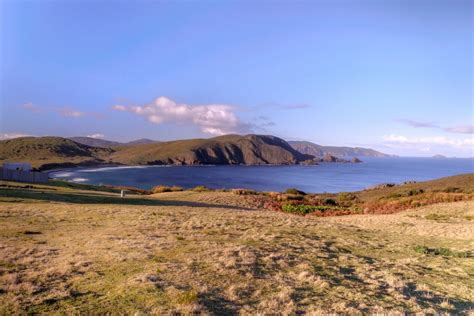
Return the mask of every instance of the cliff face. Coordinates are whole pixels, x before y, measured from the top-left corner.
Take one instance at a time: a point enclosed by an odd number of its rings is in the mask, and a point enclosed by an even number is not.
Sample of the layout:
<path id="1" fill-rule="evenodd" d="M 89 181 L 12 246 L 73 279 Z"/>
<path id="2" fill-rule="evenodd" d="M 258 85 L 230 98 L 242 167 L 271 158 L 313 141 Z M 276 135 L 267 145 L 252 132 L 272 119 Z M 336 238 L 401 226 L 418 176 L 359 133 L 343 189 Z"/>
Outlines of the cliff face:
<path id="1" fill-rule="evenodd" d="M 237 135 L 227 135 L 209 139 L 199 139 L 159 143 L 122 148 L 112 155 L 112 160 L 117 162 L 129 164 L 166 164 L 187 165 L 210 164 L 244 164 L 249 165 L 272 164 L 296 164 L 305 160 L 313 159 L 313 156 L 302 154 L 294 149 L 285 141 L 274 136 L 252 135 L 241 136 Z"/>

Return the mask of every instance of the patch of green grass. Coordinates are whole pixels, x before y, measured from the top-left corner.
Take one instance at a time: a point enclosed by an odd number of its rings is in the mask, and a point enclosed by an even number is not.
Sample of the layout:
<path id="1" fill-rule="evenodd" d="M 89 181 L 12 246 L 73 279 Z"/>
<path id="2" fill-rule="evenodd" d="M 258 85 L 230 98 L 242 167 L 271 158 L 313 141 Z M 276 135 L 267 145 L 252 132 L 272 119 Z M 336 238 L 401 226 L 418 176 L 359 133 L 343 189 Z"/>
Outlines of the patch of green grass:
<path id="1" fill-rule="evenodd" d="M 426 246 L 421 245 L 417 245 L 414 247 L 414 251 L 421 254 L 437 256 L 452 257 L 463 258 L 467 258 L 469 253 L 465 252 L 460 252 L 454 251 L 450 249 L 441 247 L 439 248 L 430 248 Z"/>
<path id="2" fill-rule="evenodd" d="M 50 179 L 47 185 L 59 188 L 77 189 L 81 190 L 94 191 L 108 192 L 113 193 L 120 193 L 120 191 L 121 190 L 108 187 L 102 186 L 83 184 L 71 182 L 67 181 Z"/>
<path id="3" fill-rule="evenodd" d="M 298 205 L 292 204 L 285 204 L 281 206 L 284 212 L 290 213 L 299 214 L 303 215 L 312 213 L 316 211 L 317 211 L 336 210 L 340 208 L 335 207 L 319 205 L 314 205 L 296 204 Z"/>
<path id="4" fill-rule="evenodd" d="M 12 202 L 12 198 L 19 199 L 24 199 L 28 201 L 38 201 L 59 202 L 68 203 L 91 204 L 111 204 L 134 205 L 161 205 L 162 203 L 157 200 L 142 198 L 122 198 L 118 196 L 95 193 L 91 193 L 64 191 L 34 190 L 8 189 L 0 188 L 0 200 L 10 202 Z"/>

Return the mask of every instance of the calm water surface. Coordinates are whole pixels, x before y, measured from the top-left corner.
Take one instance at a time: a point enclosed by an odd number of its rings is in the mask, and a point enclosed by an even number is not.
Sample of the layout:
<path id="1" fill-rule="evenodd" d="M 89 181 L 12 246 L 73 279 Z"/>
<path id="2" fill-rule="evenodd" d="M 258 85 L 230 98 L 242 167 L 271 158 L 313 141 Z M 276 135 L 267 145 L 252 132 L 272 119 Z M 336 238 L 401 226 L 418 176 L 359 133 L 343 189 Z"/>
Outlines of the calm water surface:
<path id="1" fill-rule="evenodd" d="M 157 185 L 177 185 L 186 188 L 191 188 L 201 184 L 211 188 L 246 188 L 264 191 L 282 191 L 292 187 L 309 192 L 336 192 L 360 190 L 376 184 L 385 183 L 397 183 L 413 180 L 419 181 L 429 180 L 452 175 L 474 172 L 474 159 L 398 158 L 364 158 L 364 163 L 354 164 L 330 163 L 311 166 L 165 166 L 144 166 L 89 168 L 77 168 L 52 172 L 49 174 L 54 178 L 89 184 L 104 184 L 132 186 L 147 189 Z"/>

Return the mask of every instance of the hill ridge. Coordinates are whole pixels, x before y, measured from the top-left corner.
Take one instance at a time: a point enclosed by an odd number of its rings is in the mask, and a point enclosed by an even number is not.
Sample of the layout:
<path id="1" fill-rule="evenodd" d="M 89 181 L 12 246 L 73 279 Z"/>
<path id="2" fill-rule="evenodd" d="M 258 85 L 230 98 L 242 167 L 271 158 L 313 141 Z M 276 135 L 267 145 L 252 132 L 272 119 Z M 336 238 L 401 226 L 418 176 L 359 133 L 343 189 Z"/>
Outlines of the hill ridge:
<path id="1" fill-rule="evenodd" d="M 324 146 L 320 145 L 307 141 L 288 141 L 289 144 L 295 149 L 302 153 L 312 155 L 316 157 L 323 157 L 327 154 L 342 158 L 343 157 L 391 157 L 393 156 L 368 148 L 359 147 L 337 146 Z"/>

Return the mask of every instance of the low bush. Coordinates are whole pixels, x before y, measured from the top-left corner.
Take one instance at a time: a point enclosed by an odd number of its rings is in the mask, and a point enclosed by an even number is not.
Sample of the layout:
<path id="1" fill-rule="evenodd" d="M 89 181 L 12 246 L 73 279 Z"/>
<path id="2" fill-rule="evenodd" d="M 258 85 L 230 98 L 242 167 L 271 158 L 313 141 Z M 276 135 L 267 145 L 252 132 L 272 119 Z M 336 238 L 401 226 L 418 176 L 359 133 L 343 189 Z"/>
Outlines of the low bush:
<path id="1" fill-rule="evenodd" d="M 354 193 L 348 192 L 342 192 L 338 194 L 338 200 L 344 202 L 352 201 L 356 201 L 358 199 L 356 195 Z"/>
<path id="2" fill-rule="evenodd" d="M 295 188 L 288 188 L 285 192 L 286 194 L 299 195 L 306 195 L 306 193 Z"/>
<path id="3" fill-rule="evenodd" d="M 455 187 L 447 187 L 446 189 L 442 190 L 442 192 L 449 193 L 463 193 L 463 190 L 461 188 Z"/>
<path id="4" fill-rule="evenodd" d="M 354 193 L 346 192 L 341 192 L 343 193 L 339 193 L 337 197 L 337 202 L 339 206 L 350 207 L 351 207 L 360 202 L 358 198 Z"/>
<path id="5" fill-rule="evenodd" d="M 385 198 L 394 199 L 404 197 L 406 197 L 418 195 L 424 193 L 424 190 L 422 189 L 409 189 L 411 190 L 400 191 L 392 193 L 386 196 L 385 197 Z"/>
<path id="6" fill-rule="evenodd" d="M 232 189 L 231 192 L 236 195 L 254 195 L 258 194 L 255 190 L 247 189 Z"/>
<path id="7" fill-rule="evenodd" d="M 280 194 L 276 196 L 277 201 L 300 201 L 304 200 L 304 196 L 300 195 L 288 194 Z"/>
<path id="8" fill-rule="evenodd" d="M 326 205 L 336 206 L 337 204 L 337 203 L 334 199 L 328 198 L 326 199 L 324 199 L 323 203 Z"/>
<path id="9" fill-rule="evenodd" d="M 337 210 L 338 208 L 327 206 L 316 205 L 298 204 L 285 204 L 281 206 L 284 212 L 304 215 L 312 213 L 316 211 L 321 211 L 323 212 L 327 210 Z"/>
<path id="10" fill-rule="evenodd" d="M 208 192 L 212 190 L 206 187 L 201 185 L 202 186 L 197 186 L 191 189 L 191 191 L 198 192 Z"/>
<path id="11" fill-rule="evenodd" d="M 406 191 L 406 195 L 408 196 L 412 196 L 424 193 L 424 190 L 422 189 L 413 189 Z"/>
<path id="12" fill-rule="evenodd" d="M 183 188 L 178 186 L 172 186 L 170 187 L 168 186 L 159 185 L 152 188 L 151 191 L 154 194 L 159 193 L 170 192 L 174 192 L 183 191 Z"/>

